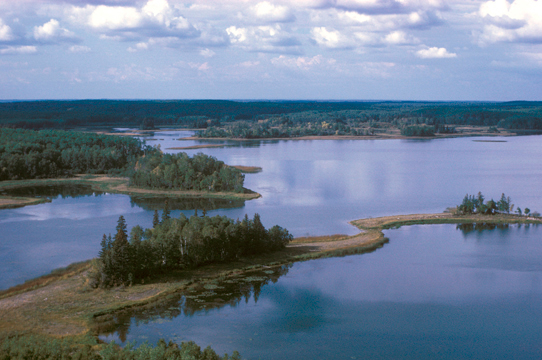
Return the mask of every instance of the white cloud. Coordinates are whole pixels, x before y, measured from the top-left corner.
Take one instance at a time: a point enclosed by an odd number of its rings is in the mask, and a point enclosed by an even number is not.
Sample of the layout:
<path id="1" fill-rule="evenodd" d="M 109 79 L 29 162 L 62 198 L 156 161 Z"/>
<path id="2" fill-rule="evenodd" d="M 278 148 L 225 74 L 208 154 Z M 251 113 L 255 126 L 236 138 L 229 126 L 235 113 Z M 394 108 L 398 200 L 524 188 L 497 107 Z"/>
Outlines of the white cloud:
<path id="1" fill-rule="evenodd" d="M 86 46 L 78 45 L 74 45 L 69 48 L 69 51 L 73 53 L 86 53 L 91 51 L 91 48 Z"/>
<path id="2" fill-rule="evenodd" d="M 329 29 L 329 30 L 325 27 L 315 27 L 310 30 L 312 37 L 318 45 L 328 48 L 333 49 L 342 49 L 351 48 L 355 45 L 350 39 L 337 30 L 333 29 Z"/>
<path id="3" fill-rule="evenodd" d="M 45 42 L 57 42 L 66 41 L 70 42 L 79 41 L 73 32 L 61 27 L 59 22 L 55 19 L 51 19 L 50 21 L 41 26 L 34 27 L 33 35 L 35 40 Z"/>
<path id="4" fill-rule="evenodd" d="M 0 54 L 32 54 L 37 52 L 37 50 L 36 46 L 19 46 L 17 47 L 13 46 L 9 46 L 9 47 L 1 49 L 0 50 Z"/>
<path id="5" fill-rule="evenodd" d="M 538 0 L 515 0 L 510 3 L 506 0 L 495 0 L 483 3 L 480 7 L 478 15 L 488 22 L 484 27 L 483 31 L 478 35 L 479 42 L 482 44 L 500 42 L 519 42 L 542 43 L 542 1 Z"/>
<path id="6" fill-rule="evenodd" d="M 386 43 L 392 45 L 405 45 L 416 44 L 420 42 L 417 38 L 413 37 L 402 31 L 393 31 L 385 36 L 384 41 Z"/>
<path id="7" fill-rule="evenodd" d="M 133 52 L 145 50 L 148 50 L 149 46 L 149 43 L 141 42 L 136 44 L 135 48 L 131 47 L 130 46 L 127 50 L 130 52 Z"/>
<path id="8" fill-rule="evenodd" d="M 292 68 L 298 68 L 303 70 L 307 70 L 311 68 L 325 63 L 324 59 L 321 55 L 317 55 L 313 57 L 289 57 L 282 55 L 281 56 L 271 59 L 271 64 L 278 66 L 284 66 Z"/>
<path id="9" fill-rule="evenodd" d="M 270 23 L 277 22 L 290 22 L 295 21 L 296 17 L 290 8 L 286 6 L 276 5 L 267 1 L 263 1 L 249 8 L 247 16 L 251 20 L 258 22 Z"/>
<path id="10" fill-rule="evenodd" d="M 12 30 L 8 25 L 4 23 L 2 18 L 0 18 L 0 41 L 9 41 L 14 40 L 15 37 L 14 36 Z"/>
<path id="11" fill-rule="evenodd" d="M 449 53 L 446 48 L 431 47 L 430 48 L 422 49 L 416 52 L 416 56 L 417 56 L 424 59 L 439 58 L 453 58 L 457 57 L 457 53 Z"/>
<path id="12" fill-rule="evenodd" d="M 210 58 L 216 55 L 217 54 L 213 51 L 207 48 L 205 49 L 203 49 L 199 52 L 201 56 L 208 58 Z"/>
<path id="13" fill-rule="evenodd" d="M 117 38 L 121 40 L 128 39 L 136 39 L 142 37 L 167 37 L 174 36 L 180 38 L 192 38 L 200 35 L 200 31 L 193 26 L 186 18 L 182 16 L 176 8 L 170 6 L 167 0 L 149 0 L 142 8 L 138 8 L 130 6 L 113 6 L 101 5 L 97 6 L 75 7 L 71 10 L 71 21 L 83 23 L 95 30 L 103 34 L 112 38 Z"/>
<path id="14" fill-rule="evenodd" d="M 231 44 L 239 47 L 247 51 L 286 53 L 300 53 L 299 45 L 302 45 L 297 38 L 291 35 L 278 24 L 272 26 L 240 27 L 232 26 L 226 29 L 227 34 L 229 35 Z"/>

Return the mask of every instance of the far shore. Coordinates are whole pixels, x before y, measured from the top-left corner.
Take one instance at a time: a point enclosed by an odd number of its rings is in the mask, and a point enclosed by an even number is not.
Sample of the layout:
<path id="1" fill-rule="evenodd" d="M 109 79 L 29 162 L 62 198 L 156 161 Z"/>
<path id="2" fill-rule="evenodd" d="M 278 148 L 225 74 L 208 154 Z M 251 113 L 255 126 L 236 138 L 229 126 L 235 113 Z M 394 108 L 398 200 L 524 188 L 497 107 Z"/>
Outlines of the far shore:
<path id="1" fill-rule="evenodd" d="M 97 323 L 113 318 L 120 311 L 137 309 L 152 304 L 173 294 L 181 294 L 187 291 L 196 283 L 201 284 L 225 280 L 246 272 L 324 257 L 343 256 L 374 251 L 383 246 L 389 241 L 381 230 L 408 225 L 423 224 L 454 224 L 475 223 L 498 224 L 510 223 L 541 224 L 542 219 L 515 215 L 457 215 L 450 213 L 424 214 L 402 215 L 355 220 L 350 223 L 362 231 L 355 236 L 337 235 L 297 238 L 284 250 L 255 257 L 241 259 L 237 262 L 208 265 L 197 269 L 180 271 L 162 276 L 146 283 L 107 290 L 100 289 L 90 290 L 86 284 L 86 274 L 89 270 L 91 260 L 68 267 L 9 289 L 0 292 L 0 338 L 15 334 L 38 334 L 58 337 L 88 334 L 96 335 L 93 330 Z"/>
<path id="2" fill-rule="evenodd" d="M 128 178 L 122 177 L 113 177 L 105 175 L 76 175 L 78 176 L 67 178 L 43 179 L 15 180 L 4 181 L 0 182 L 0 190 L 36 186 L 61 185 L 89 185 L 93 190 L 97 191 L 146 197 L 158 197 L 156 196 L 183 198 L 201 198 L 235 200 L 249 200 L 261 197 L 261 195 L 246 188 L 243 193 L 227 192 L 215 192 L 172 190 L 151 189 L 129 186 L 129 182 Z M 0 198 L 0 209 L 21 207 L 38 204 L 51 201 L 45 198 L 19 197 L 14 197 L 3 195 Z"/>

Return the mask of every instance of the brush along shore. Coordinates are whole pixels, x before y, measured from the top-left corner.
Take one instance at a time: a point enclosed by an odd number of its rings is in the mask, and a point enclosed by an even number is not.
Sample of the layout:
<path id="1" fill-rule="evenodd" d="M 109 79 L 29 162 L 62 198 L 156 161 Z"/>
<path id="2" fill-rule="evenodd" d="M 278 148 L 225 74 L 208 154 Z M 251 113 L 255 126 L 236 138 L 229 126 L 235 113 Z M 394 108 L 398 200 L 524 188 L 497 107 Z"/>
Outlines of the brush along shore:
<path id="1" fill-rule="evenodd" d="M 155 197 L 159 196 L 177 198 L 200 198 L 234 200 L 249 200 L 261 197 L 261 195 L 257 193 L 245 188 L 243 193 L 227 192 L 211 192 L 186 190 L 168 190 L 150 189 L 132 186 L 129 186 L 129 179 L 125 177 L 115 177 L 104 175 L 79 175 L 69 178 L 43 179 L 15 180 L 4 181 L 0 182 L 0 191 L 8 191 L 12 189 L 39 186 L 66 185 L 84 185 L 91 186 L 91 189 L 95 191 L 139 196 L 142 197 Z M 20 207 L 51 201 L 46 198 L 18 197 L 6 195 L 0 196 L 0 209 Z"/>
<path id="2" fill-rule="evenodd" d="M 102 319 L 113 316 L 117 312 L 146 306 L 174 294 L 184 294 L 194 286 L 226 279 L 264 268 L 277 267 L 294 262 L 326 257 L 342 256 L 373 251 L 383 246 L 389 240 L 384 237 L 382 230 L 401 226 L 418 224 L 477 223 L 497 224 L 504 223 L 542 223 L 540 218 L 501 214 L 495 215 L 457 215 L 449 213 L 388 216 L 384 217 L 357 220 L 350 222 L 362 231 L 354 236 L 339 235 L 295 238 L 285 250 L 228 263 L 213 264 L 190 270 L 176 271 L 151 280 L 144 284 L 108 289 L 91 289 L 88 285 L 87 274 L 93 260 L 73 265 L 67 268 L 0 292 L 0 339 L 10 335 L 23 334 L 34 334 L 56 336 L 76 336 L 93 334 L 92 328 Z"/>

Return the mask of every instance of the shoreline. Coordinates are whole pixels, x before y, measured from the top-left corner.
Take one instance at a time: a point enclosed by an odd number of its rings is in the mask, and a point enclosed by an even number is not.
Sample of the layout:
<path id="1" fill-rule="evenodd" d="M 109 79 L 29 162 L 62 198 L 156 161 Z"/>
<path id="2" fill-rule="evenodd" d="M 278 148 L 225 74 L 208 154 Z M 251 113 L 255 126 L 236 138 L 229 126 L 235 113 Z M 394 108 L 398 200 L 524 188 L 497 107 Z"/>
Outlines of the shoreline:
<path id="1" fill-rule="evenodd" d="M 323 136 L 313 135 L 309 136 L 289 137 L 267 138 L 244 138 L 222 137 L 198 137 L 194 136 L 176 139 L 179 141 L 193 141 L 197 140 L 204 141 L 208 141 L 212 140 L 219 141 L 267 141 L 290 140 L 428 140 L 454 138 L 469 137 L 477 137 L 481 136 L 492 137 L 504 137 L 521 136 L 514 133 L 481 133 L 472 132 L 474 133 L 456 134 L 447 134 L 431 136 L 408 136 L 392 134 L 366 135 L 359 136 L 353 135 L 333 135 Z M 227 145 L 203 144 L 201 145 L 194 145 L 200 148 L 225 146 Z M 196 148 L 194 147 L 180 147 L 176 148 L 168 148 L 171 149 L 181 149 Z"/>
<path id="2" fill-rule="evenodd" d="M 62 185 L 84 185 L 91 186 L 92 190 L 96 191 L 127 195 L 131 196 L 148 197 L 194 198 L 220 199 L 231 200 L 250 200 L 260 198 L 260 194 L 245 188 L 243 193 L 225 192 L 210 192 L 187 190 L 160 190 L 134 187 L 128 185 L 128 178 L 122 177 L 114 177 L 106 175 L 76 175 L 75 177 L 67 178 L 39 179 L 17 180 L 9 180 L 0 182 L 0 191 L 18 188 L 37 186 Z M 21 197 L 5 195 L 0 195 L 0 209 L 23 207 L 29 205 L 34 205 L 51 201 L 46 198 Z"/>
<path id="3" fill-rule="evenodd" d="M 456 215 L 448 213 L 422 214 L 402 215 L 354 220 L 349 223 L 362 231 L 354 236 L 338 235 L 296 238 L 283 250 L 277 252 L 254 257 L 241 259 L 233 263 L 212 264 L 196 269 L 179 271 L 160 276 L 149 283 L 110 289 L 89 289 L 85 282 L 87 272 L 93 260 L 74 265 L 0 292 L 0 339 L 10 334 L 31 333 L 61 337 L 93 334 L 92 330 L 101 320 L 105 321 L 120 311 L 133 310 L 154 303 L 174 294 L 183 294 L 193 284 L 221 280 L 255 270 L 325 257 L 343 256 L 375 251 L 389 241 L 384 235 L 382 230 L 408 225 L 429 224 L 485 223 L 492 224 L 509 223 L 542 224 L 542 218 L 522 217 L 515 215 Z"/>

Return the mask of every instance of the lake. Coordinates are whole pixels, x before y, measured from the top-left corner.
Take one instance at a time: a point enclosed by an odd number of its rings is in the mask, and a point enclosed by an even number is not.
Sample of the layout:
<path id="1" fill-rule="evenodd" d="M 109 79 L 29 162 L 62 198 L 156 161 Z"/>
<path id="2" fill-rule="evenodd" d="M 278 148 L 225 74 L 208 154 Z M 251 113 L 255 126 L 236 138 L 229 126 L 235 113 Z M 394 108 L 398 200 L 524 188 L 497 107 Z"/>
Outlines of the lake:
<path id="1" fill-rule="evenodd" d="M 101 339 L 108 341 L 155 342 L 162 337 L 179 341 L 195 340 L 202 347 L 210 345 L 220 354 L 237 350 L 247 359 L 298 359 L 303 358 L 348 359 L 533 359 L 542 357 L 541 337 L 542 329 L 542 240 L 542 226 L 514 225 L 478 229 L 447 224 L 407 226 L 384 232 L 391 241 L 382 248 L 367 254 L 308 261 L 277 269 L 250 273 L 236 279 L 216 284 L 142 312 L 136 312 L 119 317 L 115 329 L 102 329 Z"/>
<path id="2" fill-rule="evenodd" d="M 516 206 L 542 211 L 541 162 L 542 157 L 541 136 L 497 138 L 506 142 L 477 142 L 487 138 L 463 138 L 428 140 L 374 140 L 360 141 L 338 140 L 220 141 L 176 140 L 193 134 L 185 131 L 156 132 L 148 144 L 160 144 L 162 148 L 210 143 L 229 145 L 224 148 L 211 148 L 185 151 L 190 154 L 203 152 L 233 165 L 261 166 L 262 173 L 246 174 L 245 187 L 263 194 L 260 199 L 231 203 L 178 201 L 172 214 L 177 217 L 180 212 L 191 215 L 195 207 L 206 207 L 210 216 L 218 214 L 238 218 L 259 213 L 265 226 L 280 224 L 296 236 L 336 234 L 355 234 L 358 230 L 347 221 L 362 218 L 398 214 L 438 212 L 460 203 L 465 194 L 481 191 L 488 197 L 499 198 L 502 192 L 510 196 Z M 0 211 L 1 240 L 0 245 L 0 290 L 72 263 L 96 257 L 103 233 L 114 233 L 118 217 L 124 214 L 129 228 L 137 224 L 150 228 L 154 209 L 160 208 L 161 198 L 151 203 L 124 195 L 95 193 L 84 189 L 78 195 L 73 189 L 63 190 L 43 191 L 53 202 L 27 207 Z"/>

